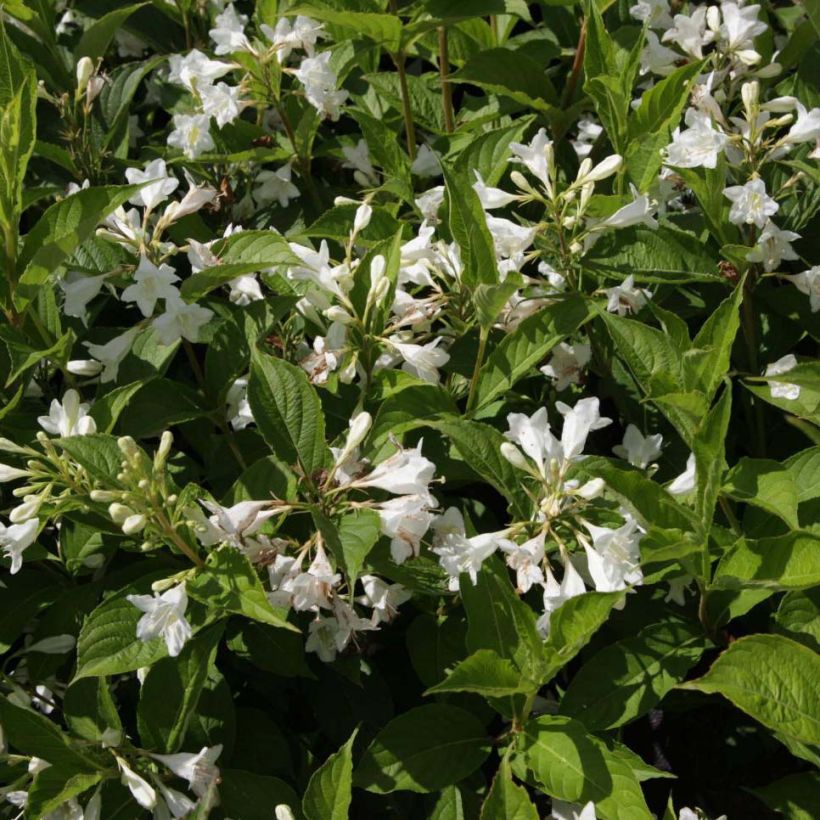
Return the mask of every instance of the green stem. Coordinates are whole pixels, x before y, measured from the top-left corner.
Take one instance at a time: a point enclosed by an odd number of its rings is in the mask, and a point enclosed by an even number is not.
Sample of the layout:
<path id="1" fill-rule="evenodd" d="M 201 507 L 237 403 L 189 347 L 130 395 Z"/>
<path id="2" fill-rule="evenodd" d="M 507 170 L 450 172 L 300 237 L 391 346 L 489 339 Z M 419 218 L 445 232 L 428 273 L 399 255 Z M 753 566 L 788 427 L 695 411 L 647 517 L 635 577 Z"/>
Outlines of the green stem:
<path id="1" fill-rule="evenodd" d="M 452 87 L 449 81 L 449 64 L 447 30 L 445 26 L 439 26 L 438 31 L 439 55 L 439 72 L 442 89 L 442 101 L 445 129 L 447 133 L 452 133 L 455 127 L 454 122 L 454 116 L 452 98 Z"/>
<path id="2" fill-rule="evenodd" d="M 489 334 L 489 328 L 483 326 L 480 330 L 479 345 L 473 372 L 470 383 L 469 392 L 467 401 L 466 412 L 468 413 L 472 410 L 477 397 L 477 388 L 480 372 L 484 357 Z"/>
<path id="3" fill-rule="evenodd" d="M 745 291 L 741 306 L 741 311 L 743 334 L 746 345 L 749 371 L 757 376 L 759 372 L 757 323 L 752 300 L 750 281 L 748 277 L 744 286 Z M 765 430 L 762 403 L 758 400 L 750 396 L 749 399 L 752 405 L 754 414 L 755 448 L 755 455 L 759 457 L 765 457 L 766 451 Z"/>

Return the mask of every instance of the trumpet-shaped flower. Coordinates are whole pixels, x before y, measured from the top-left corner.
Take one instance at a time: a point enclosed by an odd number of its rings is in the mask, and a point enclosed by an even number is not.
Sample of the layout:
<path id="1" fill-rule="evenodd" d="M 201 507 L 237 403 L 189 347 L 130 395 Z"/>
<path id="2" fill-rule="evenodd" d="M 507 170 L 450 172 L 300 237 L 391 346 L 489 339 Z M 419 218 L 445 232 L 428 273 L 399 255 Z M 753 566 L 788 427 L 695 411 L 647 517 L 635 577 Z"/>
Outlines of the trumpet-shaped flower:
<path id="1" fill-rule="evenodd" d="M 128 595 L 126 599 L 144 613 L 137 624 L 136 637 L 142 641 L 148 641 L 160 637 L 164 640 L 170 657 L 177 657 L 192 634 L 192 629 L 185 617 L 188 600 L 184 584 L 179 584 L 160 594 L 148 595 Z"/>
<path id="2" fill-rule="evenodd" d="M 44 430 L 52 435 L 63 437 L 92 434 L 96 432 L 96 421 L 88 414 L 90 403 L 81 403 L 79 394 L 75 389 L 69 389 L 65 393 L 61 402 L 55 399 L 51 402 L 48 416 L 41 416 L 36 420 Z"/>

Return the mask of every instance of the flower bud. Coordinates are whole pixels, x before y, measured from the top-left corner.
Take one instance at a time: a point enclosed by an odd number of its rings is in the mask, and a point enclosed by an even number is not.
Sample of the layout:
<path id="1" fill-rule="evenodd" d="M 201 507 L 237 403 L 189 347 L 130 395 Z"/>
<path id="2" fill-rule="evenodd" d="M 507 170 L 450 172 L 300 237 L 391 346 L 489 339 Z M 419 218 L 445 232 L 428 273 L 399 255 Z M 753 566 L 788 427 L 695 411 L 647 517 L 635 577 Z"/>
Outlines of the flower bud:
<path id="1" fill-rule="evenodd" d="M 31 473 L 29 471 L 16 468 L 4 464 L 0 464 L 0 483 L 12 481 L 22 478 L 28 477 Z M 30 465 L 37 462 L 28 462 L 29 466 Z"/>
<path id="2" fill-rule="evenodd" d="M 351 419 L 346 448 L 351 450 L 356 447 L 363 441 L 371 426 L 372 422 L 372 417 L 368 412 L 362 411 Z"/>
<path id="3" fill-rule="evenodd" d="M 747 119 L 750 120 L 754 118 L 754 113 L 758 105 L 759 95 L 759 83 L 755 81 L 743 83 L 741 90 L 741 95 L 743 103 L 747 113 Z"/>
<path id="4" fill-rule="evenodd" d="M 575 493 L 586 500 L 591 500 L 597 497 L 603 492 L 605 485 L 604 481 L 600 478 L 595 478 L 588 481 L 578 488 Z"/>
<path id="5" fill-rule="evenodd" d="M 511 464 L 515 467 L 522 470 L 529 471 L 529 464 L 521 451 L 511 442 L 505 442 L 500 445 L 500 451 L 503 457 Z"/>
<path id="6" fill-rule="evenodd" d="M 20 446 L 8 439 L 0 436 L 0 450 L 13 453 L 22 454 L 30 453 L 31 451 L 26 448 Z"/>
<path id="7" fill-rule="evenodd" d="M 95 360 L 72 360 L 67 363 L 66 368 L 69 373 L 83 377 L 92 377 L 97 375 L 103 370 L 103 365 L 99 362 Z"/>
<path id="8" fill-rule="evenodd" d="M 369 223 L 372 216 L 372 208 L 368 203 L 362 203 L 359 207 L 356 212 L 354 219 L 353 233 L 356 234 L 368 226 Z"/>
<path id="9" fill-rule="evenodd" d="M 93 501 L 101 503 L 108 503 L 114 501 L 121 496 L 121 493 L 97 489 L 95 489 L 90 492 L 90 497 Z"/>
<path id="10" fill-rule="evenodd" d="M 134 439 L 130 436 L 123 436 L 117 439 L 117 443 L 120 450 L 127 458 L 133 458 L 139 455 L 139 449 Z"/>
<path id="11" fill-rule="evenodd" d="M 119 503 L 113 503 L 109 506 L 108 511 L 109 515 L 114 522 L 118 524 L 122 524 L 130 517 L 134 516 L 134 511 L 126 505 Z"/>
<path id="12" fill-rule="evenodd" d="M 585 182 L 596 182 L 607 178 L 616 172 L 621 166 L 623 162 L 623 157 L 617 154 L 613 154 L 603 160 L 586 175 L 583 180 Z"/>
<path id="13" fill-rule="evenodd" d="M 159 446 L 156 453 L 154 463 L 157 469 L 164 465 L 170 452 L 173 442 L 173 434 L 167 430 L 162 433 Z"/>
<path id="14" fill-rule="evenodd" d="M 353 317 L 343 308 L 337 305 L 333 305 L 324 311 L 323 312 L 324 316 L 331 321 L 346 325 L 351 323 L 353 321 Z"/>
<path id="15" fill-rule="evenodd" d="M 78 61 L 76 68 L 77 92 L 78 97 L 82 95 L 85 91 L 90 79 L 94 73 L 94 63 L 89 57 L 85 56 Z"/>
<path id="16" fill-rule="evenodd" d="M 146 516 L 142 514 L 133 514 L 125 519 L 122 523 L 121 528 L 124 534 L 129 535 L 135 534 L 141 531 L 145 526 L 147 522 Z"/>
<path id="17" fill-rule="evenodd" d="M 10 511 L 9 518 L 12 524 L 21 523 L 35 517 L 42 503 L 41 496 L 25 496 L 25 502 L 19 505 Z"/>

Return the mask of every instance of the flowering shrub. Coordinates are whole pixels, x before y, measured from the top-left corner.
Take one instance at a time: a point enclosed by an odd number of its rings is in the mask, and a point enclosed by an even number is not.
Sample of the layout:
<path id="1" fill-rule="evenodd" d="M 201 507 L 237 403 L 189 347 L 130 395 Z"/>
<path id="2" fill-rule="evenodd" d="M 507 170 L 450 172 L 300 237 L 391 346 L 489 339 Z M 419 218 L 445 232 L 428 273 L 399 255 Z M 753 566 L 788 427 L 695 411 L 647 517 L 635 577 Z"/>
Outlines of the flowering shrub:
<path id="1" fill-rule="evenodd" d="M 815 816 L 820 800 L 820 658 L 820 367 L 817 362 L 820 216 L 820 6 L 779 4 L 482 0 L 396 0 L 71 2 L 7 0 L 0 13 L 0 342 L 0 651 L 0 816 L 40 818 L 464 818 L 533 820 Z"/>

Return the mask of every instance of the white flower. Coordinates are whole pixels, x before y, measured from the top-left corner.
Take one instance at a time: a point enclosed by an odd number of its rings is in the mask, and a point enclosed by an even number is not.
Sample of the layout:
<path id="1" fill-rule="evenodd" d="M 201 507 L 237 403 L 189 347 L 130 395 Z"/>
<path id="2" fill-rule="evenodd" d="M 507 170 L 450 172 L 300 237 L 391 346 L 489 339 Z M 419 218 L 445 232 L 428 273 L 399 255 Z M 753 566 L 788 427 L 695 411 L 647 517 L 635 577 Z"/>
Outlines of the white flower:
<path id="1" fill-rule="evenodd" d="M 421 213 L 424 220 L 432 223 L 436 222 L 438 212 L 444 200 L 445 190 L 444 186 L 436 186 L 422 193 L 414 200 L 415 204 Z"/>
<path id="2" fill-rule="evenodd" d="M 315 620 L 311 621 L 308 628 L 308 637 L 305 643 L 305 651 L 316 653 L 320 660 L 324 662 L 330 662 L 334 660 L 338 651 L 337 640 L 340 630 L 340 625 L 336 618 L 319 615 Z"/>
<path id="3" fill-rule="evenodd" d="M 543 597 L 544 613 L 537 621 L 536 626 L 542 636 L 546 637 L 550 630 L 550 620 L 552 612 L 567 600 L 585 593 L 586 589 L 583 580 L 571 562 L 566 558 L 563 563 L 564 571 L 561 583 L 559 584 L 549 568 L 547 568 Z"/>
<path id="4" fill-rule="evenodd" d="M 577 122 L 578 135 L 571 143 L 578 157 L 582 159 L 588 156 L 592 149 L 592 146 L 603 132 L 603 127 L 592 119 L 584 118 Z"/>
<path id="5" fill-rule="evenodd" d="M 129 352 L 140 331 L 140 327 L 135 327 L 113 338 L 105 344 L 94 344 L 87 342 L 83 343 L 93 358 L 102 364 L 103 368 L 100 378 L 101 383 L 116 381 L 118 374 L 119 365 Z"/>
<path id="6" fill-rule="evenodd" d="M 641 74 L 649 73 L 666 76 L 672 73 L 677 66 L 677 62 L 680 58 L 679 53 L 662 45 L 656 33 L 650 30 L 646 34 L 646 45 L 641 53 Z"/>
<path id="7" fill-rule="evenodd" d="M 693 9 L 691 16 L 680 14 L 674 16 L 674 26 L 665 31 L 662 38 L 663 42 L 671 41 L 676 44 L 684 51 L 698 59 L 702 59 L 703 55 L 702 48 L 714 40 L 715 32 L 707 28 L 707 6 L 699 6 Z"/>
<path id="8" fill-rule="evenodd" d="M 427 493 L 423 495 L 403 495 L 381 503 L 378 508 L 382 533 L 391 538 L 391 555 L 395 563 L 400 565 L 409 558 L 419 554 L 421 538 L 424 536 L 435 516 L 428 509 L 431 499 Z"/>
<path id="9" fill-rule="evenodd" d="M 604 290 L 608 298 L 607 307 L 608 312 L 615 312 L 622 316 L 632 313 L 638 313 L 652 295 L 649 291 L 634 286 L 634 277 L 631 273 L 621 284 Z"/>
<path id="10" fill-rule="evenodd" d="M 660 456 L 663 438 L 661 434 L 643 436 L 639 429 L 633 424 L 629 424 L 626 429 L 622 444 L 613 447 L 613 452 L 634 466 L 644 469 Z"/>
<path id="11" fill-rule="evenodd" d="M 397 495 L 418 495 L 426 498 L 429 497 L 428 486 L 435 473 L 435 465 L 421 454 L 422 443 L 421 439 L 415 448 L 407 449 L 401 448 L 386 460 L 378 464 L 370 474 L 351 483 L 352 487 L 375 487 Z"/>
<path id="12" fill-rule="evenodd" d="M 281 584 L 279 588 L 288 591 L 292 594 L 291 606 L 298 611 L 317 611 L 321 608 L 331 608 L 330 598 L 333 588 L 339 584 L 342 576 L 338 573 L 334 573 L 331 565 L 323 548 L 319 546 L 307 571 L 298 574 L 290 580 L 288 584 Z"/>
<path id="13" fill-rule="evenodd" d="M 121 774 L 121 783 L 128 788 L 132 795 L 139 805 L 146 809 L 153 809 L 157 804 L 157 797 L 156 792 L 148 782 L 130 768 L 123 759 L 117 756 L 117 761 Z"/>
<path id="14" fill-rule="evenodd" d="M 391 345 L 401 356 L 404 361 L 401 369 L 427 382 L 438 383 L 439 379 L 438 369 L 448 362 L 450 357 L 447 352 L 437 347 L 443 339 L 439 337 L 430 342 L 423 345 L 390 341 Z"/>
<path id="15" fill-rule="evenodd" d="M 572 345 L 562 342 L 553 349 L 551 357 L 548 363 L 539 369 L 542 373 L 555 381 L 555 389 L 562 392 L 568 385 L 580 383 L 582 371 L 591 358 L 591 346 L 585 343 L 578 343 Z"/>
<path id="16" fill-rule="evenodd" d="M 509 259 L 520 256 L 532 244 L 538 227 L 525 227 L 507 219 L 492 216 L 487 213 L 486 218 L 487 226 L 492 236 L 497 257 L 504 259 Z"/>
<path id="17" fill-rule="evenodd" d="M 41 427 L 49 434 L 64 437 L 92 434 L 96 432 L 96 424 L 93 418 L 88 415 L 90 404 L 80 402 L 80 397 L 76 390 L 70 389 L 63 396 L 62 403 L 54 398 L 51 403 L 48 416 L 40 416 L 37 420 Z"/>
<path id="18" fill-rule="evenodd" d="M 212 60 L 199 50 L 194 49 L 183 57 L 177 54 L 173 55 L 169 58 L 169 82 L 182 85 L 192 92 L 212 84 L 216 80 L 232 70 L 233 66 L 229 63 Z"/>
<path id="19" fill-rule="evenodd" d="M 775 270 L 782 260 L 795 260 L 799 257 L 792 247 L 791 242 L 800 238 L 800 235 L 792 231 L 779 229 L 770 219 L 758 238 L 758 243 L 747 255 L 747 260 L 762 263 L 767 272 Z"/>
<path id="20" fill-rule="evenodd" d="M 16 574 L 22 566 L 22 554 L 36 539 L 40 524 L 39 519 L 32 518 L 22 523 L 6 527 L 0 522 L 0 547 L 5 557 L 11 560 L 10 574 Z"/>
<path id="21" fill-rule="evenodd" d="M 438 154 L 426 144 L 422 144 L 418 146 L 416 156 L 411 165 L 411 172 L 416 175 L 422 177 L 436 177 L 442 174 L 440 159 Z"/>
<path id="22" fill-rule="evenodd" d="M 728 139 L 726 135 L 716 127 L 708 115 L 690 107 L 685 114 L 685 122 L 688 127 L 685 131 L 675 130 L 672 143 L 666 149 L 666 164 L 682 168 L 704 167 L 712 169 L 716 167 L 719 153 L 725 148 Z"/>
<path id="23" fill-rule="evenodd" d="M 767 30 L 767 25 L 757 19 L 761 7 L 757 5 L 745 6 L 732 2 L 722 2 L 721 7 L 722 23 L 719 30 L 721 42 L 721 48 L 728 54 L 735 54 L 744 64 L 751 65 L 759 62 L 761 55 L 754 51 L 754 38 L 763 33 Z"/>
<path id="24" fill-rule="evenodd" d="M 173 283 L 180 280 L 171 266 L 163 263 L 158 267 L 151 262 L 145 254 L 141 254 L 139 263 L 133 275 L 133 284 L 129 285 L 122 293 L 121 298 L 127 302 L 135 302 L 145 318 L 153 315 L 157 300 L 162 299 L 168 300 L 178 297 L 178 290 Z"/>
<path id="25" fill-rule="evenodd" d="M 298 15 L 292 25 L 287 18 L 281 18 L 274 29 L 265 24 L 261 25 L 261 30 L 277 50 L 277 57 L 280 64 L 284 62 L 294 49 L 303 49 L 310 58 L 314 53 L 314 47 L 319 37 L 324 37 L 325 33 L 322 24 L 306 16 Z"/>
<path id="26" fill-rule="evenodd" d="M 810 306 L 812 313 L 817 312 L 820 308 L 820 264 L 798 274 L 784 276 L 783 278 L 787 279 L 801 292 L 809 296 L 810 300 Z"/>
<path id="27" fill-rule="evenodd" d="M 378 622 L 373 620 L 360 617 L 351 605 L 339 597 L 334 597 L 332 604 L 332 610 L 337 623 L 337 629 L 334 637 L 337 650 L 342 651 L 353 637 L 356 632 L 367 631 L 373 631 L 378 629 Z"/>
<path id="28" fill-rule="evenodd" d="M 687 574 L 668 581 L 669 589 L 664 599 L 666 603 L 672 601 L 680 606 L 684 606 L 686 601 L 685 593 L 690 592 L 691 593 L 690 586 L 694 579 L 693 576 Z"/>
<path id="29" fill-rule="evenodd" d="M 539 180 L 547 191 L 551 191 L 550 172 L 552 149 L 552 141 L 547 138 L 545 129 L 541 127 L 529 144 L 510 143 L 510 149 L 515 157 L 512 161 L 520 161 Z"/>
<path id="30" fill-rule="evenodd" d="M 740 186 L 730 186 L 724 190 L 724 196 L 733 203 L 730 209 L 729 219 L 734 225 L 753 224 L 762 229 L 766 225 L 768 218 L 772 216 L 778 211 L 779 207 L 775 200 L 767 195 L 764 181 L 760 178 L 755 178 Z"/>
<path id="31" fill-rule="evenodd" d="M 201 154 L 214 148 L 215 144 L 210 134 L 210 116 L 204 114 L 174 114 L 173 121 L 174 128 L 167 141 L 169 146 L 181 149 L 189 159 L 195 159 Z"/>
<path id="32" fill-rule="evenodd" d="M 238 13 L 232 3 L 227 5 L 224 11 L 215 18 L 216 26 L 209 31 L 209 37 L 216 43 L 215 54 L 224 55 L 235 51 L 250 50 L 250 45 L 244 33 L 244 27 L 248 20 L 247 16 Z"/>
<path id="33" fill-rule="evenodd" d="M 99 293 L 108 274 L 103 274 L 96 276 L 86 276 L 74 272 L 68 274 L 66 278 L 59 281 L 60 286 L 65 295 L 65 300 L 63 311 L 67 316 L 79 318 L 85 321 L 88 303 L 92 301 Z"/>
<path id="34" fill-rule="evenodd" d="M 292 183 L 292 166 L 288 163 L 275 170 L 263 170 L 256 175 L 256 186 L 253 192 L 254 199 L 260 207 L 267 205 L 275 201 L 282 207 L 287 207 L 290 200 L 300 197 L 300 190 Z"/>
<path id="35" fill-rule="evenodd" d="M 549 816 L 555 820 L 596 820 L 596 816 L 594 804 L 591 800 L 584 805 L 566 802 L 553 798 L 552 801 L 552 814 Z"/>
<path id="36" fill-rule="evenodd" d="M 779 381 L 772 380 L 769 384 L 772 398 L 782 398 L 788 400 L 795 400 L 799 398 L 801 390 L 800 386 L 795 384 Z M 767 366 L 764 373 L 764 377 L 780 376 L 793 370 L 798 364 L 796 357 L 792 354 L 788 354 Z"/>
<path id="37" fill-rule="evenodd" d="M 362 575 L 360 580 L 364 589 L 364 595 L 356 599 L 359 604 L 372 608 L 373 623 L 389 622 L 394 618 L 400 605 L 410 599 L 411 593 L 399 584 L 389 584 L 379 577 L 372 575 Z"/>
<path id="38" fill-rule="evenodd" d="M 592 546 L 583 539 L 589 572 L 597 591 L 606 592 L 626 589 L 628 585 L 638 585 L 642 583 L 643 577 L 640 567 L 640 556 L 639 545 L 642 535 L 635 520 L 631 515 L 622 512 L 625 518 L 625 523 L 617 529 L 601 527 L 584 522 L 592 538 Z"/>
<path id="39" fill-rule="evenodd" d="M 212 783 L 219 778 L 219 770 L 215 763 L 222 751 L 222 745 L 218 744 L 212 747 L 204 747 L 197 753 L 182 753 L 165 755 L 155 754 L 150 755 L 163 764 L 178 777 L 187 781 L 192 792 L 199 797 L 205 795 Z"/>
<path id="40" fill-rule="evenodd" d="M 166 298 L 165 305 L 165 313 L 153 319 L 152 325 L 156 332 L 160 345 L 171 345 L 182 337 L 193 343 L 198 340 L 200 328 L 208 322 L 213 315 L 213 312 L 194 303 L 186 303 L 178 295 L 173 298 Z"/>
<path id="41" fill-rule="evenodd" d="M 345 158 L 342 167 L 353 169 L 356 181 L 363 187 L 371 187 L 378 184 L 378 176 L 371 162 L 367 142 L 361 138 L 355 146 L 342 146 L 341 151 Z"/>
<path id="42" fill-rule="evenodd" d="M 633 18 L 647 23 L 650 28 L 668 29 L 674 24 L 670 15 L 670 9 L 668 0 L 637 0 L 636 4 L 629 8 L 629 13 Z"/>
<path id="43" fill-rule="evenodd" d="M 171 203 L 166 207 L 161 221 L 169 224 L 185 216 L 196 212 L 206 205 L 213 202 L 218 196 L 217 191 L 209 186 L 198 186 L 186 172 L 189 188 L 181 201 Z M 189 260 L 191 257 L 191 249 L 189 249 Z M 189 244 L 196 241 L 189 239 Z M 198 245 L 202 247 L 200 243 L 194 243 Z"/>
<path id="44" fill-rule="evenodd" d="M 245 306 L 255 301 L 259 301 L 265 298 L 255 274 L 245 274 L 229 281 L 228 284 L 230 288 L 229 299 L 231 303 L 241 306 Z"/>
<path id="45" fill-rule="evenodd" d="M 482 206 L 486 210 L 503 207 L 515 201 L 519 198 L 517 195 L 508 193 L 499 188 L 487 186 L 484 182 L 482 176 L 478 170 L 474 169 L 476 180 L 472 187 L 476 191 Z"/>
<path id="46" fill-rule="evenodd" d="M 545 535 L 543 531 L 536 536 L 520 545 L 510 542 L 502 543 L 501 548 L 507 555 L 506 561 L 508 566 L 516 571 L 516 577 L 517 589 L 522 593 L 526 593 L 535 584 L 543 584 L 544 578 L 541 566 L 545 554 L 544 545 Z"/>
<path id="47" fill-rule="evenodd" d="M 277 514 L 276 509 L 270 509 L 270 501 L 242 501 L 227 508 L 206 500 L 202 500 L 201 503 L 211 514 L 204 532 L 197 530 L 197 539 L 205 546 L 211 546 L 218 543 L 226 543 L 244 552 L 257 549 L 260 545 L 251 536 L 255 534 L 267 520 Z"/>
<path id="48" fill-rule="evenodd" d="M 674 478 L 666 488 L 668 492 L 674 495 L 680 495 L 690 492 L 694 489 L 696 482 L 696 462 L 694 453 L 691 453 L 687 459 L 684 472 Z"/>
<path id="49" fill-rule="evenodd" d="M 232 87 L 223 82 L 202 88 L 200 94 L 204 114 L 215 119 L 219 128 L 235 120 L 248 103 L 240 98 L 242 90 L 239 86 Z"/>
<path id="50" fill-rule="evenodd" d="M 797 144 L 805 142 L 811 142 L 820 139 L 820 108 L 812 108 L 809 112 L 800 101 L 795 100 L 795 106 L 798 113 L 797 119 L 791 127 L 788 134 L 783 141 L 788 144 Z"/>
<path id="51" fill-rule="evenodd" d="M 184 818 L 189 816 L 192 811 L 196 808 L 196 804 L 192 800 L 182 793 L 167 786 L 157 779 L 156 783 L 172 818 Z"/>
<path id="52" fill-rule="evenodd" d="M 229 422 L 234 430 L 240 430 L 255 422 L 247 397 L 248 378 L 241 378 L 235 380 L 229 389 L 226 395 L 227 415 Z"/>
<path id="53" fill-rule="evenodd" d="M 329 66 L 331 51 L 325 51 L 315 57 L 308 57 L 303 59 L 298 69 L 293 71 L 294 75 L 304 87 L 306 99 L 323 115 L 330 117 L 333 121 L 337 120 L 340 114 L 340 107 L 347 98 L 348 92 L 344 90 L 337 90 L 338 79 L 336 73 Z"/>
<path id="54" fill-rule="evenodd" d="M 505 538 L 506 531 L 479 534 L 470 538 L 466 537 L 463 518 L 459 510 L 452 506 L 434 521 L 433 526 L 435 533 L 432 551 L 439 556 L 439 562 L 449 577 L 448 587 L 452 591 L 457 591 L 459 587 L 459 576 L 464 573 L 468 574 L 473 584 L 477 584 L 477 575 L 484 561 L 501 546 L 515 546 L 509 539 Z"/>
<path id="55" fill-rule="evenodd" d="M 609 228 L 619 229 L 636 225 L 644 225 L 652 229 L 656 229 L 659 223 L 652 217 L 657 205 L 651 201 L 646 194 L 640 194 L 633 184 L 629 183 L 634 201 L 620 208 L 613 214 L 594 224 L 593 230 L 597 231 Z"/>
<path id="56" fill-rule="evenodd" d="M 183 647 L 192 634 L 192 629 L 185 616 L 188 601 L 184 583 L 170 588 L 161 594 L 147 595 L 126 595 L 128 601 L 145 613 L 138 622 L 136 632 L 137 639 L 147 641 L 160 637 L 164 639 L 169 655 L 174 658 L 179 655 Z"/>
<path id="57" fill-rule="evenodd" d="M 147 163 L 142 170 L 135 168 L 126 169 L 125 174 L 127 181 L 131 184 L 147 183 L 135 194 L 127 200 L 133 205 L 147 208 L 151 211 L 177 189 L 180 181 L 175 177 L 168 174 L 164 160 L 157 158 Z"/>

